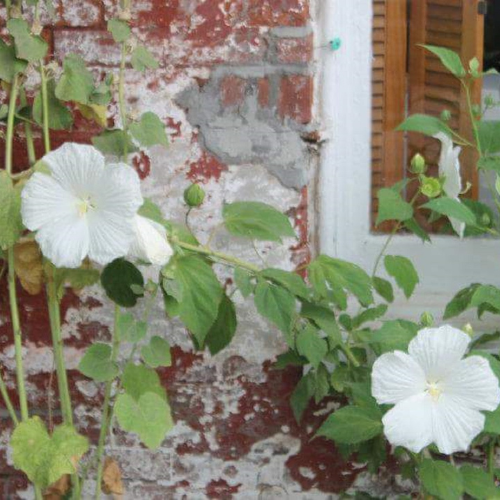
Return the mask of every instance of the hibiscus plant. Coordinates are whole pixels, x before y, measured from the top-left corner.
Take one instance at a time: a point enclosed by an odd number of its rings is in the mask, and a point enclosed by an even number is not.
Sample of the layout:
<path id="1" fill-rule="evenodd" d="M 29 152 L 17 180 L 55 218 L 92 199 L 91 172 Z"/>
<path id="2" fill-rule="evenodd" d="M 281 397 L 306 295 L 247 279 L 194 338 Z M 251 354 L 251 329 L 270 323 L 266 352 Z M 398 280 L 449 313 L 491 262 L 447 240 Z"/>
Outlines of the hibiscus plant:
<path id="1" fill-rule="evenodd" d="M 195 348 L 216 354 L 231 344 L 238 324 L 233 294 L 254 300 L 257 311 L 280 331 L 289 350 L 277 359 L 275 367 L 302 366 L 303 375 L 291 398 L 292 409 L 299 423 L 310 402 L 333 397 L 343 406 L 329 415 L 313 436 L 327 437 L 346 458 L 353 454 L 375 474 L 390 454 L 398 460 L 403 475 L 414 480 L 415 491 L 445 499 L 459 498 L 465 493 L 475 498 L 497 498 L 495 455 L 500 434 L 500 361 L 497 355 L 480 349 L 484 342 L 500 336 L 488 334 L 472 339 L 471 333 L 445 325 L 432 329 L 432 318 L 424 313 L 420 324 L 403 320 L 381 321 L 395 295 L 393 281 L 409 299 L 419 280 L 412 263 L 403 256 L 384 255 L 394 234 L 403 228 L 428 241 L 430 237 L 415 216 L 421 210 L 435 220 L 444 215 L 460 237 L 485 233 L 499 235 L 494 211 L 478 202 L 462 200 L 458 146 L 478 149 L 480 168 L 500 172 L 500 123 L 481 121 L 481 110 L 470 102 L 475 141 L 461 137 L 442 119 L 420 115 L 410 117 L 400 129 L 437 137 L 442 143 L 438 177 L 426 176 L 424 159 L 419 156 L 412 161 L 413 177 L 379 192 L 379 222 L 393 221 L 393 231 L 371 274 L 352 263 L 321 255 L 294 272 L 257 265 L 215 250 L 185 226 L 169 220 L 154 201 L 143 197 L 139 177 L 130 164 L 130 154 L 155 146 L 169 146 L 161 118 L 150 111 L 133 120 L 126 106 L 125 71 L 154 71 L 159 65 L 150 52 L 136 41 L 130 29 L 130 0 L 121 0 L 118 16 L 108 22 L 108 30 L 121 48 L 120 72 L 96 78 L 77 54 L 66 55 L 61 68 L 48 58 L 48 46 L 41 34 L 39 0 L 30 0 L 26 11 L 6 0 L 8 40 L 0 42 L 0 79 L 9 101 L 0 107 L 0 124 L 4 130 L 5 168 L 0 171 L 0 253 L 7 279 L 16 369 L 15 392 L 0 366 L 0 395 L 13 423 L 10 444 L 13 464 L 28 476 L 37 500 L 48 494 L 76 499 L 123 493 L 118 464 L 111 459 L 108 439 L 114 426 L 135 435 L 148 449 L 159 447 L 175 422 L 156 368 L 171 366 L 170 347 L 165 337 L 148 335 L 148 321 L 153 305 L 160 300 L 168 317 L 181 319 Z M 102 385 L 103 403 L 98 441 L 91 444 L 73 410 L 64 355 L 60 303 L 68 288 L 80 289 L 100 285 L 115 308 L 114 323 L 109 341 L 89 345 L 78 366 L 82 375 Z M 18 294 L 19 285 L 31 294 L 46 293 L 62 422 L 53 423 L 28 405 Z M 223 230 L 252 244 L 257 240 L 275 242 L 296 236 L 288 217 L 264 203 L 240 201 L 223 206 Z M 475 284 L 459 292 L 446 309 L 445 318 L 471 308 L 500 314 L 500 290 L 490 285 Z M 102 129 L 89 145 L 68 142 L 52 151 L 52 132 L 70 129 L 76 114 Z M 431 47 L 470 95 L 470 82 L 482 76 L 474 59 L 466 72 L 456 53 Z M 13 137 L 23 138 L 29 161 L 21 171 L 13 171 Z M 203 204 L 204 192 L 194 183 L 184 193 L 186 212 Z M 222 282 L 217 272 L 220 265 L 231 269 L 232 280 Z M 42 137 L 44 153 L 36 155 L 35 138 Z M 409 186 L 417 186 L 410 202 L 405 195 Z M 500 208 L 500 195 L 492 187 L 492 195 Z M 118 117 L 111 114 L 116 102 Z"/>

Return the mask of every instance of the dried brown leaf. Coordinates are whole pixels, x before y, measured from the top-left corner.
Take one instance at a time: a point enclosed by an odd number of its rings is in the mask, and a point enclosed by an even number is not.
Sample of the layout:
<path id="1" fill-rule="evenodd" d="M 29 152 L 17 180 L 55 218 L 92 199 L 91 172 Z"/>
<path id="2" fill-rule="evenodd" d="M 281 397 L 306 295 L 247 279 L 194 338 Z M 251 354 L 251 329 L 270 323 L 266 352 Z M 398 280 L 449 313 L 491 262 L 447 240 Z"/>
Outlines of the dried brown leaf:
<path id="1" fill-rule="evenodd" d="M 124 493 L 124 489 L 122 480 L 121 471 L 117 462 L 113 459 L 109 457 L 106 457 L 104 465 L 103 473 L 102 486 L 101 484 L 102 490 L 106 495 L 112 494 L 114 499 L 117 500 L 121 499 Z"/>
<path id="2" fill-rule="evenodd" d="M 63 475 L 60 479 L 51 485 L 44 491 L 43 496 L 43 500 L 61 500 L 66 494 L 69 490 L 71 484 L 69 475 Z"/>
<path id="3" fill-rule="evenodd" d="M 35 241 L 29 240 L 17 242 L 14 248 L 14 263 L 15 271 L 23 288 L 31 295 L 37 295 L 42 291 L 44 280 L 44 275 L 42 254 L 38 245 Z"/>

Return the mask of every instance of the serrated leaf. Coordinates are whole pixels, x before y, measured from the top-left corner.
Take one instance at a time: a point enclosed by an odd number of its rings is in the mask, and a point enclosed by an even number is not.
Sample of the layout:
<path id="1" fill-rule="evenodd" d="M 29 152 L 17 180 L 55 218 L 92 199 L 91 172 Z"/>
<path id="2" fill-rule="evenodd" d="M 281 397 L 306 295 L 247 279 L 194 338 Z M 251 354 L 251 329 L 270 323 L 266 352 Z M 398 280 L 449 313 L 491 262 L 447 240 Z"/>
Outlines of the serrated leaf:
<path id="1" fill-rule="evenodd" d="M 325 437 L 339 443 L 348 444 L 355 444 L 366 441 L 375 437 L 381 433 L 383 428 L 381 418 L 374 411 L 369 408 L 352 406 L 348 406 L 337 410 L 328 417 L 318 430 L 316 435 Z"/>
<path id="2" fill-rule="evenodd" d="M 380 353 L 389 352 L 396 350 L 406 351 L 408 347 L 409 342 L 414 338 L 418 331 L 418 325 L 409 321 L 399 320 L 390 320 L 383 323 L 382 327 L 372 333 L 369 338 L 369 343 L 378 345 L 378 350 Z"/>
<path id="3" fill-rule="evenodd" d="M 123 388 L 126 393 L 131 396 L 134 400 L 138 401 L 142 395 L 149 393 L 153 393 L 166 400 L 166 392 L 162 385 L 157 372 L 151 368 L 143 365 L 136 365 L 132 363 L 128 363 L 125 367 L 123 372 L 122 381 Z"/>
<path id="4" fill-rule="evenodd" d="M 275 283 L 280 285 L 287 289 L 296 296 L 308 300 L 311 294 L 304 281 L 298 274 L 280 269 L 269 268 L 264 270 L 260 274 L 261 276 L 274 282 Z"/>
<path id="5" fill-rule="evenodd" d="M 308 325 L 299 332 L 296 342 L 298 353 L 307 358 L 310 363 L 316 368 L 318 367 L 324 358 L 328 351 L 328 346 L 326 340 L 319 337 L 318 332 L 315 328 L 310 325 Z"/>
<path id="6" fill-rule="evenodd" d="M 295 419 L 299 424 L 305 411 L 306 410 L 312 397 L 314 396 L 315 390 L 314 378 L 313 378 L 311 372 L 310 373 L 302 377 L 295 388 L 290 399 L 290 403 Z"/>
<path id="7" fill-rule="evenodd" d="M 407 299 L 410 298 L 416 286 L 419 282 L 419 277 L 411 261 L 405 257 L 401 256 L 395 256 L 387 255 L 384 260 L 384 263 L 387 273 L 395 279 L 398 287 L 402 289 Z"/>
<path id="8" fill-rule="evenodd" d="M 86 438 L 76 433 L 75 429 L 67 424 L 56 427 L 52 435 L 48 434 L 46 427 L 39 417 L 35 416 L 26 421 L 20 423 L 14 430 L 10 443 L 12 449 L 14 466 L 23 471 L 34 484 L 43 489 L 52 484 L 66 474 L 72 474 L 76 472 L 75 464 L 88 451 L 88 442 Z"/>
<path id="9" fill-rule="evenodd" d="M 379 277 L 374 277 L 373 280 L 374 287 L 377 293 L 388 302 L 392 303 L 394 299 L 394 293 L 392 285 L 389 281 Z"/>
<path id="10" fill-rule="evenodd" d="M 281 330 L 285 334 L 285 338 L 290 342 L 290 336 L 295 310 L 296 300 L 292 294 L 282 287 L 271 284 L 261 280 L 257 285 L 255 291 L 254 299 L 257 310 L 260 314 L 269 320 Z"/>
<path id="11" fill-rule="evenodd" d="M 434 54 L 439 58 L 441 62 L 454 76 L 461 77 L 465 76 L 466 72 L 459 55 L 455 52 L 449 49 L 443 47 L 439 47 L 431 45 L 424 45 L 423 47 Z"/>
<path id="12" fill-rule="evenodd" d="M 473 226 L 477 225 L 477 221 L 474 214 L 466 205 L 455 199 L 446 197 L 434 198 L 420 207 L 431 210 L 441 215 L 447 216 L 449 218 L 453 218 L 465 223 L 465 224 Z"/>
<path id="13" fill-rule="evenodd" d="M 136 321 L 132 313 L 121 313 L 118 317 L 117 325 L 116 326 L 120 334 L 121 339 L 126 342 L 137 343 L 145 337 L 147 333 L 147 323 L 143 321 Z"/>
<path id="14" fill-rule="evenodd" d="M 376 225 L 378 225 L 387 220 L 406 221 L 413 217 L 413 209 L 412 205 L 404 200 L 398 192 L 391 188 L 382 188 L 376 193 L 379 201 Z"/>
<path id="15" fill-rule="evenodd" d="M 462 476 L 465 493 L 471 496 L 475 499 L 482 500 L 500 498 L 500 488 L 496 487 L 492 477 L 485 470 L 468 465 L 460 467 L 460 472 Z"/>
<path id="16" fill-rule="evenodd" d="M 500 289 L 492 285 L 479 285 L 474 291 L 472 295 L 470 300 L 469 307 L 480 307 L 485 304 L 492 306 L 496 310 L 500 310 Z"/>
<path id="17" fill-rule="evenodd" d="M 48 118 L 49 128 L 53 130 L 62 130 L 69 129 L 73 123 L 73 117 L 70 111 L 55 95 L 55 84 L 54 80 L 49 80 L 47 84 Z M 40 91 L 34 99 L 33 108 L 33 118 L 41 127 L 43 124 L 42 95 Z"/>
<path id="18" fill-rule="evenodd" d="M 17 58 L 16 55 L 15 47 L 7 44 L 2 40 L 0 38 L 0 79 L 9 83 L 11 82 L 16 74 L 23 73 L 27 66 L 28 62 Z"/>
<path id="19" fill-rule="evenodd" d="M 103 153 L 119 157 L 123 155 L 125 148 L 129 154 L 138 151 L 138 149 L 134 144 L 126 131 L 119 129 L 115 129 L 111 130 L 106 130 L 98 136 L 93 137 L 92 140 L 93 145 Z"/>
<path id="20" fill-rule="evenodd" d="M 236 286 L 239 290 L 244 298 L 248 297 L 252 293 L 253 289 L 253 285 L 251 281 L 252 275 L 248 272 L 243 269 L 236 267 L 234 271 L 234 281 Z"/>
<path id="21" fill-rule="evenodd" d="M 138 141 L 141 146 L 148 147 L 159 145 L 168 146 L 169 144 L 168 138 L 165 130 L 165 126 L 158 116 L 152 112 L 146 112 L 141 117 L 139 122 L 132 123 L 129 127 L 130 132 L 134 138 Z"/>
<path id="22" fill-rule="evenodd" d="M 469 308 L 470 301 L 475 292 L 480 286 L 480 284 L 471 284 L 470 286 L 463 289 L 458 292 L 447 305 L 445 311 L 443 318 L 445 320 L 456 316 L 460 314 Z"/>
<path id="23" fill-rule="evenodd" d="M 352 328 L 356 329 L 365 323 L 375 321 L 384 316 L 387 311 L 388 307 L 386 304 L 382 304 L 375 307 L 366 309 L 352 319 Z"/>
<path id="24" fill-rule="evenodd" d="M 429 235 L 420 225 L 416 220 L 415 218 L 411 218 L 411 219 L 405 221 L 404 223 L 404 227 L 410 231 L 424 242 L 431 242 L 431 239 Z"/>
<path id="25" fill-rule="evenodd" d="M 162 367 L 167 367 L 171 366 L 171 355 L 169 343 L 164 339 L 158 336 L 152 336 L 148 345 L 142 347 L 141 354 L 144 362 L 153 368 Z"/>
<path id="26" fill-rule="evenodd" d="M 138 71 L 143 72 L 147 69 L 156 69 L 160 66 L 158 62 L 147 48 L 142 45 L 138 45 L 132 54 L 131 59 L 131 63 L 133 68 Z"/>
<path id="27" fill-rule="evenodd" d="M 230 204 L 226 204 L 223 209 L 223 216 L 226 229 L 233 235 L 257 240 L 270 241 L 281 241 L 282 237 L 296 237 L 295 233 L 287 216 L 278 211 L 270 205 L 258 202 L 237 202 Z"/>
<path id="28" fill-rule="evenodd" d="M 458 469 L 451 464 L 441 461 L 436 461 L 429 459 L 424 459 L 419 468 L 419 476 L 422 483 L 425 488 L 430 494 L 438 496 L 441 500 L 460 500 L 464 491 L 464 487 L 462 477 Z"/>
<path id="29" fill-rule="evenodd" d="M 142 395 L 137 401 L 128 394 L 120 394 L 117 399 L 115 405 L 115 414 L 118 422 L 122 429 L 128 432 L 136 433 L 144 444 L 151 449 L 155 449 L 159 447 L 163 441 L 166 435 L 174 426 L 169 405 L 166 400 L 154 393 L 149 392 Z"/>
<path id="30" fill-rule="evenodd" d="M 14 245 L 21 235 L 23 228 L 21 217 L 21 199 L 19 190 L 14 186 L 10 177 L 5 171 L 0 171 L 0 249 L 6 249 Z"/>
<path id="31" fill-rule="evenodd" d="M 112 380 L 118 376 L 119 372 L 119 368 L 117 363 L 111 360 L 112 354 L 112 349 L 109 345 L 101 343 L 95 343 L 89 347 L 79 364 L 79 371 L 84 375 L 99 382 L 103 382 Z"/>
<path id="32" fill-rule="evenodd" d="M 327 334 L 331 350 L 342 342 L 342 336 L 334 314 L 331 310 L 322 306 L 313 303 L 305 302 L 302 305 L 301 316 L 312 320 L 321 330 Z"/>
<path id="33" fill-rule="evenodd" d="M 237 324 L 237 320 L 235 307 L 231 299 L 224 294 L 220 303 L 217 317 L 214 323 L 210 329 L 206 337 L 205 342 L 209 349 L 211 354 L 214 355 L 226 348 L 231 342 L 236 332 Z"/>
<path id="34" fill-rule="evenodd" d="M 108 297 L 117 304 L 123 307 L 131 307 L 135 306 L 138 300 L 139 296 L 131 289 L 131 285 L 138 285 L 144 288 L 144 279 L 138 268 L 133 264 L 123 259 L 119 258 L 107 265 L 104 269 L 101 276 L 101 283 Z"/>
<path id="35" fill-rule="evenodd" d="M 403 123 L 398 126 L 396 130 L 400 131 L 417 132 L 430 136 L 434 136 L 441 132 L 448 136 L 451 136 L 451 130 L 446 123 L 435 117 L 422 114 L 415 114 L 408 117 Z"/>
<path id="36" fill-rule="evenodd" d="M 56 86 L 55 93 L 56 97 L 63 101 L 72 101 L 84 104 L 88 104 L 91 95 L 94 90 L 94 83 L 92 73 L 86 68 L 85 61 L 79 56 L 75 54 L 70 54 L 64 59 L 63 66 L 63 72 L 59 81 Z"/>
<path id="37" fill-rule="evenodd" d="M 29 62 L 33 62 L 38 61 L 44 58 L 48 49 L 48 44 L 39 36 L 32 35 L 28 24 L 25 20 L 18 18 L 14 19 L 10 19 L 7 23 L 7 27 L 15 42 L 16 53 L 18 58 L 23 59 Z"/>
<path id="38" fill-rule="evenodd" d="M 112 34 L 113 38 L 116 43 L 122 43 L 128 40 L 130 36 L 131 32 L 129 25 L 126 22 L 119 19 L 109 19 L 107 25 L 108 31 Z"/>

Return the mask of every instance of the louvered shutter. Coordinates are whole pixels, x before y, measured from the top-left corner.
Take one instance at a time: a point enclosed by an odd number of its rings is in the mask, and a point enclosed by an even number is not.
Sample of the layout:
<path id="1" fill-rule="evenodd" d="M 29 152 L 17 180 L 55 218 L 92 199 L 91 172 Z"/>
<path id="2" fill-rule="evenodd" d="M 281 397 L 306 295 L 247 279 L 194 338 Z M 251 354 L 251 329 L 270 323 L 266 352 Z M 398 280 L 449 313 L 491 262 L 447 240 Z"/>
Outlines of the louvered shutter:
<path id="1" fill-rule="evenodd" d="M 479 0 L 412 0 L 410 16 L 409 75 L 409 114 L 422 113 L 438 116 L 445 108 L 451 112 L 450 126 L 470 140 L 472 133 L 470 119 L 467 112 L 465 93 L 458 80 L 443 67 L 437 57 L 418 45 L 425 44 L 446 47 L 459 53 L 465 65 L 475 55 L 481 62 L 483 57 L 484 17 L 479 12 Z M 435 165 L 439 151 L 439 142 L 433 139 L 427 139 L 417 134 L 409 134 L 409 156 L 419 152 Z M 477 197 L 478 187 L 476 164 L 477 158 L 471 150 L 461 154 L 462 173 L 465 181 L 472 182 L 473 188 L 468 194 L 473 197 Z M 481 100 L 481 89 L 479 81 L 473 92 L 473 101 L 479 104 Z"/>

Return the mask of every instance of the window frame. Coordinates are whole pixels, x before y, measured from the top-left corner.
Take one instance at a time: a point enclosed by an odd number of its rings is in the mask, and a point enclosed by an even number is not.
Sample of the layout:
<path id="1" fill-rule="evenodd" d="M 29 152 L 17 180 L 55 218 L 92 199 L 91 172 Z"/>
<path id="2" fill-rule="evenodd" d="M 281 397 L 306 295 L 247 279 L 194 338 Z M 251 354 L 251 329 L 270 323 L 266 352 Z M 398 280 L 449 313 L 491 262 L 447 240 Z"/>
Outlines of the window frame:
<path id="1" fill-rule="evenodd" d="M 319 77 L 320 109 L 325 138 L 320 164 L 319 179 L 319 249 L 323 253 L 354 262 L 370 272 L 378 255 L 387 241 L 387 236 L 371 232 L 371 103 L 372 35 L 372 2 L 365 0 L 323 0 L 319 13 L 321 21 L 320 35 L 325 41 L 338 36 L 342 41 L 342 47 L 336 52 L 321 52 Z M 392 255 L 403 255 L 412 260 L 420 277 L 420 283 L 411 299 L 407 300 L 399 293 L 390 311 L 390 317 L 404 317 L 408 319 L 418 319 L 423 311 L 427 311 L 440 321 L 446 304 L 458 290 L 475 282 L 500 286 L 500 241 L 484 238 L 459 240 L 456 236 L 433 235 L 431 244 L 424 244 L 415 235 L 396 235 L 387 252 Z M 497 323 L 494 316 L 486 314 L 481 323 L 481 329 L 487 329 Z M 468 321 L 476 323 L 473 311 L 459 317 L 454 323 L 461 325 Z M 384 276 L 382 264 L 378 274 Z"/>

